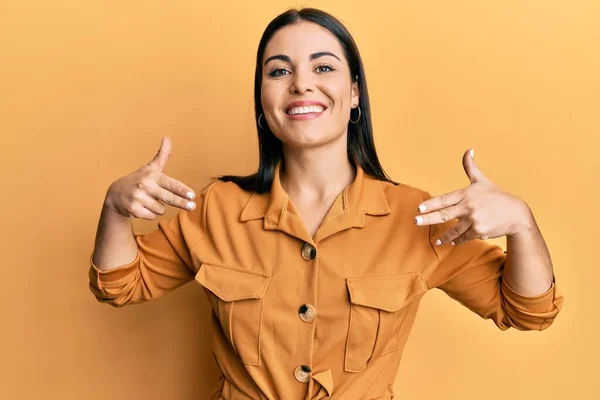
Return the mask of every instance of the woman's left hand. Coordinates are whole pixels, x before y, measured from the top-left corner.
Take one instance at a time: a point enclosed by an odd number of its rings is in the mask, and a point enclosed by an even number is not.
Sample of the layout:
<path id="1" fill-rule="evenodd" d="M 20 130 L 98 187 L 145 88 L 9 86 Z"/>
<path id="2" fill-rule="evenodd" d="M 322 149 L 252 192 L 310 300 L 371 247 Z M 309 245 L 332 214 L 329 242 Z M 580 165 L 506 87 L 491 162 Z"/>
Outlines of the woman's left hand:
<path id="1" fill-rule="evenodd" d="M 458 218 L 459 222 L 441 236 L 435 245 L 441 245 L 449 242 L 453 244 L 460 244 L 473 239 L 486 239 L 504 236 L 517 236 L 520 232 L 527 231 L 533 224 L 533 216 L 527 204 L 519 198 L 503 190 L 487 178 L 478 168 L 468 150 L 463 156 L 462 162 L 465 171 L 470 180 L 471 184 L 464 188 L 434 197 L 422 203 L 419 207 L 420 215 L 415 218 L 415 223 L 420 226 L 443 223 L 452 219 Z"/>

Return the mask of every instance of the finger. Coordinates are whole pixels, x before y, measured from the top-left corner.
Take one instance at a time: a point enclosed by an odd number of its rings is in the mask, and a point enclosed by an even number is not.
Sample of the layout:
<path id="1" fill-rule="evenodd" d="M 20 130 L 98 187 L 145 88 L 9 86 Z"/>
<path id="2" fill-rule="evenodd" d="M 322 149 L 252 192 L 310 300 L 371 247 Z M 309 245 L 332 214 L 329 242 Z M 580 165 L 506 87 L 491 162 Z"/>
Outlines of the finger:
<path id="1" fill-rule="evenodd" d="M 479 235 L 472 227 L 466 231 L 461 235 L 452 240 L 456 246 L 467 242 L 474 239 L 479 239 Z"/>
<path id="2" fill-rule="evenodd" d="M 166 204 L 186 210 L 192 210 L 196 208 L 196 203 L 192 201 L 186 199 L 177 193 L 185 193 L 186 190 L 177 189 L 171 190 L 169 188 L 181 183 L 177 181 L 173 180 L 177 183 L 159 183 L 159 187 L 152 189 L 151 192 L 154 198 L 163 202 Z"/>
<path id="3" fill-rule="evenodd" d="M 146 209 L 153 213 L 157 215 L 164 215 L 166 211 L 165 206 L 159 201 L 148 194 L 145 194 L 139 201 Z"/>
<path id="4" fill-rule="evenodd" d="M 195 197 L 195 193 L 192 188 L 184 184 L 180 181 L 168 176 L 169 175 L 161 174 L 157 180 L 157 184 L 161 187 L 183 198 L 186 198 L 192 201 Z"/>
<path id="5" fill-rule="evenodd" d="M 433 197 L 423 202 L 418 206 L 419 212 L 423 213 L 425 211 L 429 212 L 434 211 L 454 205 L 460 202 L 464 196 L 464 188 L 452 192 Z"/>
<path id="6" fill-rule="evenodd" d="M 129 218 L 139 218 L 143 219 L 152 220 L 156 218 L 156 214 L 145 208 L 140 202 L 135 202 L 137 203 L 132 206 L 132 210 L 129 213 Z"/>
<path id="7" fill-rule="evenodd" d="M 155 156 L 148 164 L 150 166 L 157 169 L 160 172 L 162 172 L 171 154 L 172 149 L 172 145 L 169 137 L 163 137 L 159 150 Z"/>
<path id="8" fill-rule="evenodd" d="M 443 245 L 447 243 L 450 243 L 454 240 L 459 237 L 471 227 L 471 222 L 466 220 L 462 220 L 452 226 L 448 231 L 443 234 L 436 240 L 435 245 L 439 246 Z"/>
<path id="9" fill-rule="evenodd" d="M 416 225 L 422 226 L 443 223 L 453 219 L 458 218 L 466 214 L 463 206 L 460 204 L 441 209 L 440 210 L 417 216 L 416 216 L 414 221 Z"/>
<path id="10" fill-rule="evenodd" d="M 482 181 L 487 179 L 483 173 L 479 169 L 476 165 L 473 158 L 472 154 L 474 154 L 474 149 L 469 149 L 464 153 L 462 161 L 463 167 L 472 184 Z"/>

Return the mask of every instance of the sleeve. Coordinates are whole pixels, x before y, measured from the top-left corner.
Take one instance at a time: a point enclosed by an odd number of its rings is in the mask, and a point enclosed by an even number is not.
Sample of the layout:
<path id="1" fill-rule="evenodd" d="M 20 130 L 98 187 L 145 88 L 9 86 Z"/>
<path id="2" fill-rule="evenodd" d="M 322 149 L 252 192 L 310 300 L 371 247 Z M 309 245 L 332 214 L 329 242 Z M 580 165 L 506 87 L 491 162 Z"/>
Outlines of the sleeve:
<path id="1" fill-rule="evenodd" d="M 563 305 L 564 299 L 556 285 L 554 275 L 552 285 L 545 293 L 532 297 L 522 295 L 514 291 L 502 278 L 502 273 L 507 254 L 498 246 L 476 239 L 454 246 L 447 244 L 436 246 L 435 241 L 457 223 L 456 219 L 439 224 L 430 225 L 429 243 L 439 263 L 428 279 L 428 287 L 441 289 L 449 296 L 485 319 L 492 319 L 499 329 L 504 331 L 512 327 L 518 330 L 544 330 L 551 325 Z"/>
<path id="2" fill-rule="evenodd" d="M 158 221 L 158 229 L 146 234 L 134 233 L 138 251 L 136 258 L 131 263 L 104 271 L 99 269 L 93 262 L 93 250 L 90 256 L 89 281 L 89 288 L 99 302 L 109 304 L 115 307 L 120 307 L 130 304 L 135 304 L 158 298 L 194 279 L 195 270 L 191 257 L 191 249 L 206 236 L 208 196 L 214 182 L 205 187 L 195 200 L 196 208 L 191 211 L 180 210 L 174 217 L 169 220 Z"/>

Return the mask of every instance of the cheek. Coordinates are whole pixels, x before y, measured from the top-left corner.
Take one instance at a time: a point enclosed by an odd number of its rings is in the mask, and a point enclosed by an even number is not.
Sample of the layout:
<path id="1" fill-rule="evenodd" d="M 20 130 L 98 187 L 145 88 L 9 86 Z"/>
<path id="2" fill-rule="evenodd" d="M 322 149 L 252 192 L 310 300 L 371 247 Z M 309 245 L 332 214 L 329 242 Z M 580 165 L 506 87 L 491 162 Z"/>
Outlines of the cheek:
<path id="1" fill-rule="evenodd" d="M 332 112 L 335 116 L 336 120 L 343 121 L 345 123 L 349 117 L 351 110 L 351 106 L 352 102 L 347 92 L 337 93 L 335 99 L 335 106 Z"/>
<path id="2" fill-rule="evenodd" d="M 331 99 L 335 107 L 332 109 L 332 113 L 345 116 L 350 112 L 351 100 L 351 91 L 349 91 L 347 83 L 344 82 L 336 85 L 330 86 L 327 91 L 324 90 L 325 94 Z"/>
<path id="3" fill-rule="evenodd" d="M 346 108 L 347 108 L 347 101 L 345 97 L 341 97 L 338 102 L 339 105 L 338 112 L 342 114 L 344 113 Z"/>
<path id="4" fill-rule="evenodd" d="M 261 103 L 263 110 L 268 109 L 272 97 L 269 92 L 269 88 L 267 86 L 263 85 L 261 88 Z"/>
<path id="5" fill-rule="evenodd" d="M 263 108 L 268 112 L 269 112 L 273 109 L 278 107 L 282 97 L 281 89 L 276 86 L 278 85 L 268 84 L 263 84 L 261 87 L 261 100 Z"/>

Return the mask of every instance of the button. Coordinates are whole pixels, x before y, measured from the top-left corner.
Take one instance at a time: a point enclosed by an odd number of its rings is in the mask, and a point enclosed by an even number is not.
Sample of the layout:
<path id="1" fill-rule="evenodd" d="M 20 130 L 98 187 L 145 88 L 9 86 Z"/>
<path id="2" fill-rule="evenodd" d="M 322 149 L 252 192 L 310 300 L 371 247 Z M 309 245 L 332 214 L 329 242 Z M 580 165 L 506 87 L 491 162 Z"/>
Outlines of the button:
<path id="1" fill-rule="evenodd" d="M 305 304 L 300 307 L 299 311 L 299 315 L 302 320 L 306 322 L 312 322 L 316 317 L 316 310 L 314 306 L 310 304 Z"/>
<path id="2" fill-rule="evenodd" d="M 309 381 L 311 376 L 311 371 L 312 371 L 308 366 L 304 365 L 300 365 L 295 369 L 294 374 L 295 378 L 300 382 L 304 382 L 304 383 Z"/>
<path id="3" fill-rule="evenodd" d="M 305 243 L 302 248 L 302 256 L 305 260 L 309 261 L 315 258 L 316 254 L 316 250 L 313 246 L 308 243 Z"/>

